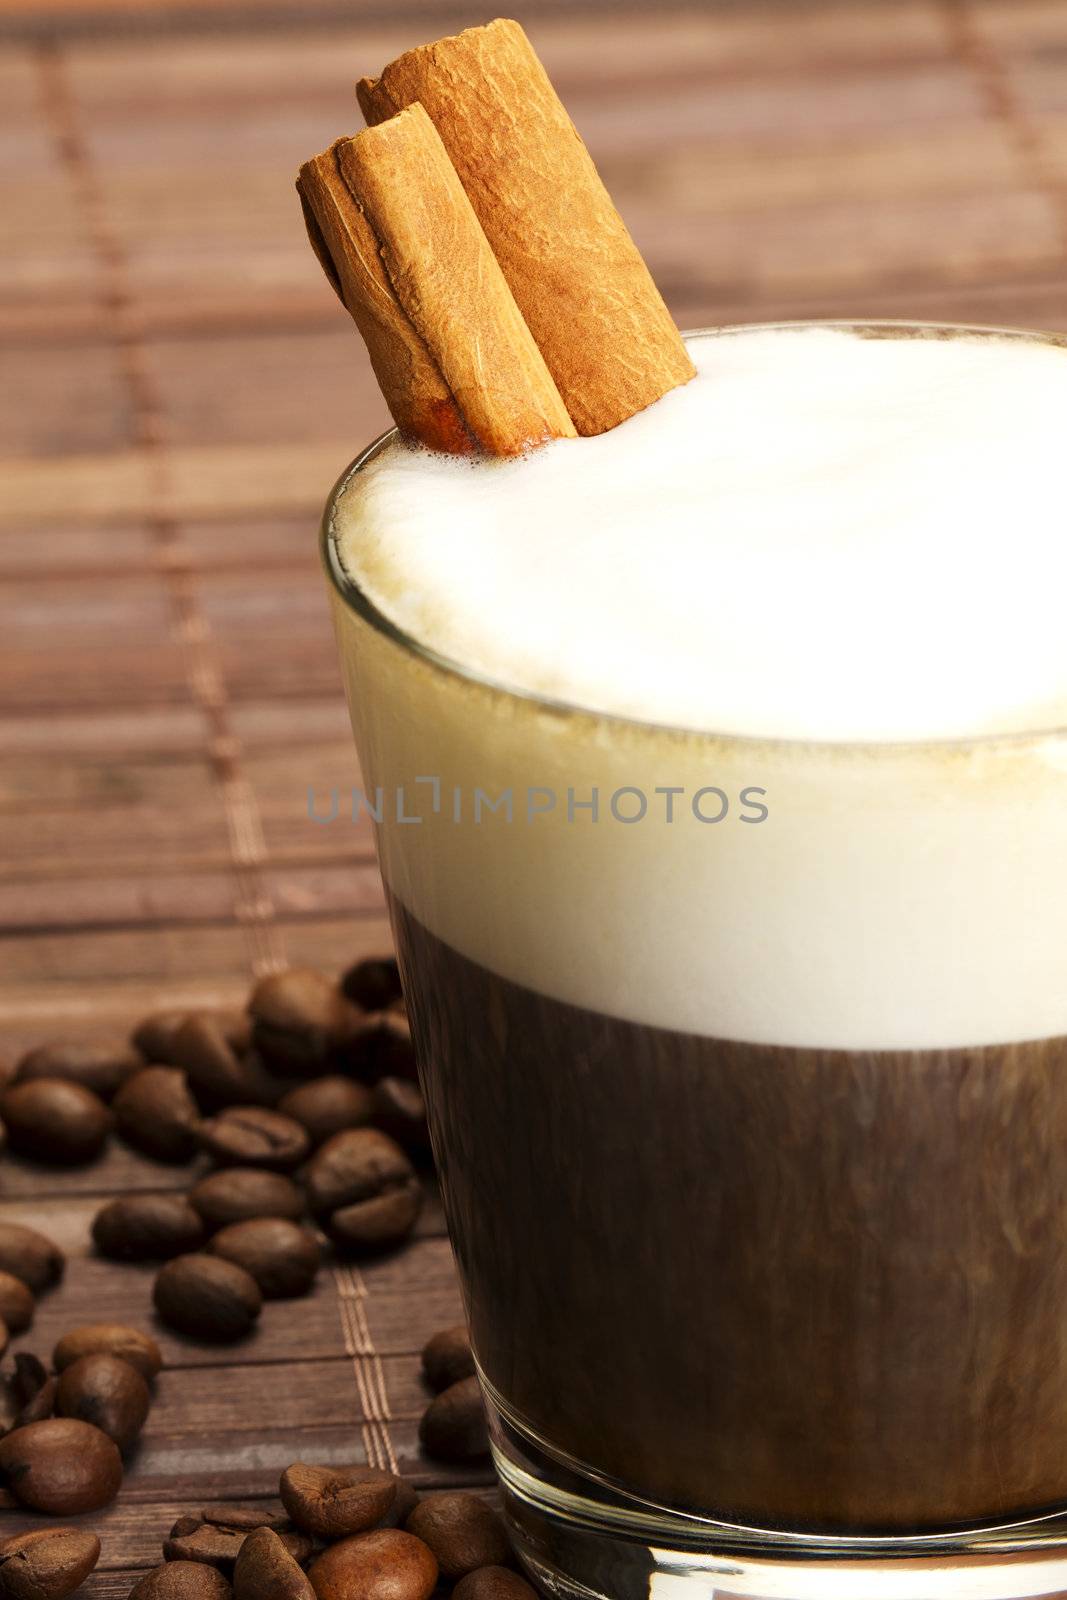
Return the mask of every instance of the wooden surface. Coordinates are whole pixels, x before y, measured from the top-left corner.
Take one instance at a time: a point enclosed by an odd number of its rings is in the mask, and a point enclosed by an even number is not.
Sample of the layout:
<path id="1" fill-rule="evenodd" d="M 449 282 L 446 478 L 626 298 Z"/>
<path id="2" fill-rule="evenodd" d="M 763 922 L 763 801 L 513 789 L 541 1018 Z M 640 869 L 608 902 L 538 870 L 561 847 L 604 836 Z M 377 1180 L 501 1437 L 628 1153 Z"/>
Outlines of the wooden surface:
<path id="1" fill-rule="evenodd" d="M 299 160 L 358 123 L 350 85 L 404 47 L 493 13 L 448 5 L 128 3 L 124 0 L 0 0 L 0 156 L 7 244 L 0 266 L 0 576 L 5 600 L 0 646 L 0 981 L 5 1053 L 56 1033 L 121 1031 L 150 1006 L 239 1001 L 252 974 L 292 961 L 335 969 L 388 940 L 370 838 L 363 827 L 309 822 L 306 797 L 357 781 L 314 544 L 318 510 L 333 477 L 386 420 L 357 340 L 308 252 L 291 181 Z M 1067 327 L 1067 14 L 1061 0 L 881 0 L 845 5 L 778 1 L 647 7 L 545 3 L 512 8 L 528 26 L 682 325 L 811 315 L 914 316 Z M 123 1597 L 180 1508 L 267 1493 L 294 1456 L 393 1460 L 425 1482 L 434 1471 L 416 1452 L 418 1344 L 459 1309 L 440 1213 L 432 1207 L 410 1252 L 356 1271 L 325 1273 L 311 1301 L 268 1306 L 256 1337 L 227 1355 L 172 1340 L 149 1427 L 118 1504 L 102 1520 L 105 1556 L 91 1592 Z M 0 1213 L 47 1227 L 76 1257 L 22 1345 L 44 1351 L 71 1322 L 111 1314 L 149 1325 L 148 1274 L 91 1260 L 86 1228 L 102 1194 L 186 1181 L 115 1151 L 102 1165 L 62 1178 L 7 1161 L 0 1168 Z"/>

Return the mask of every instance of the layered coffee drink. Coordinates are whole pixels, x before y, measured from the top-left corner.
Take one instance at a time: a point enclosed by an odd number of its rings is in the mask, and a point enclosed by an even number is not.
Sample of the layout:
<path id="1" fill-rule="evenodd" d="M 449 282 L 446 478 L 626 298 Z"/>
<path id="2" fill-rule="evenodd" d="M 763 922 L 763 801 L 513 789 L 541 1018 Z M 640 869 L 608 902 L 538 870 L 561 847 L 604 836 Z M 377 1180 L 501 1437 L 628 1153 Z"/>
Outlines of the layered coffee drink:
<path id="1" fill-rule="evenodd" d="M 733 330 L 689 339 L 697 377 L 604 435 L 558 439 L 519 460 L 449 458 L 388 438 L 341 481 L 326 530 L 341 653 L 423 1072 L 448 1215 L 486 1390 L 502 1422 L 566 1475 L 642 1506 L 769 1529 L 906 1534 L 1022 1517 L 1067 1504 L 1067 664 L 1061 615 L 1067 560 L 1058 490 L 1067 349 L 1035 337 L 889 326 Z"/>

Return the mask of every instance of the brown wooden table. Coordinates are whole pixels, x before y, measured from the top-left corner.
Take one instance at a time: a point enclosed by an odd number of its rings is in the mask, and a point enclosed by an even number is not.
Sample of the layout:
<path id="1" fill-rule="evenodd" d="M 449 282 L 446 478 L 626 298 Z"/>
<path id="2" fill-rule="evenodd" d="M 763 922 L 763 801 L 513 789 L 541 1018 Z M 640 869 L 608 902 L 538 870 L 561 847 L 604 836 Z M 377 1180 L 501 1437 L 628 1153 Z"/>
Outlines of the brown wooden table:
<path id="1" fill-rule="evenodd" d="M 350 84 L 408 45 L 493 14 L 470 6 L 335 4 L 0 0 L 1 212 L 11 241 L 0 264 L 0 574 L 5 598 L 0 643 L 3 857 L 0 873 L 0 1011 L 6 1055 L 52 1034 L 115 1032 L 154 1006 L 238 1002 L 252 975 L 293 961 L 334 969 L 388 942 L 380 889 L 365 827 L 310 822 L 306 801 L 357 781 L 314 544 L 318 509 L 337 472 L 386 419 L 358 342 L 309 255 L 291 183 L 298 161 L 359 122 Z M 1067 14 L 1060 0 L 872 0 L 869 4 L 737 3 L 650 6 L 516 3 L 682 325 L 802 316 L 914 316 L 1067 327 Z M 102 1520 L 105 1556 L 91 1592 L 124 1595 L 177 1513 L 206 1500 L 266 1495 L 294 1456 L 394 1461 L 425 1483 L 443 1475 L 417 1453 L 419 1343 L 460 1308 L 439 1212 L 431 1206 L 414 1247 L 395 1259 L 325 1274 L 310 1301 L 268 1306 L 257 1335 L 227 1355 L 172 1340 L 151 1421 L 118 1503 Z M 63 1177 L 8 1160 L 0 1166 L 0 1212 L 49 1229 L 74 1255 L 65 1285 L 42 1302 L 36 1328 L 18 1344 L 44 1351 L 72 1321 L 113 1315 L 149 1325 L 149 1275 L 91 1259 L 86 1228 L 103 1195 L 188 1181 L 116 1150 L 101 1165 Z"/>

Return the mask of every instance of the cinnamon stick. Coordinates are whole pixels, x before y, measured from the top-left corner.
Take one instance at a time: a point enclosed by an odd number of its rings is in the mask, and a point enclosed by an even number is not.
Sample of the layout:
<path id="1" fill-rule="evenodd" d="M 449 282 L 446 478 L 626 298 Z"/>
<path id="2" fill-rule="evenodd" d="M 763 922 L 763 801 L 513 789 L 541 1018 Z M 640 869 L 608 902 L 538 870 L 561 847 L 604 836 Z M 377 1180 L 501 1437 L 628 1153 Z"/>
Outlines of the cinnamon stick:
<path id="1" fill-rule="evenodd" d="M 337 153 L 343 139 L 302 165 L 297 184 L 310 242 L 328 278 L 364 338 L 375 375 L 400 432 L 435 449 L 452 453 L 468 453 L 475 448 L 449 388 L 425 343 L 406 317 L 388 280 L 371 226 L 351 195 L 339 171 Z"/>
<path id="2" fill-rule="evenodd" d="M 607 431 L 695 374 L 684 343 L 593 163 L 520 25 L 498 20 L 408 52 L 356 87 L 360 105 L 371 125 L 418 101 L 430 116 L 580 435 Z"/>
<path id="3" fill-rule="evenodd" d="M 300 168 L 298 187 L 314 249 L 365 340 L 382 392 L 402 433 L 433 448 L 461 454 L 478 448 L 495 455 L 513 456 L 551 437 L 573 436 L 575 429 L 437 134 L 422 108 L 414 105 L 386 122 L 336 143 Z"/>

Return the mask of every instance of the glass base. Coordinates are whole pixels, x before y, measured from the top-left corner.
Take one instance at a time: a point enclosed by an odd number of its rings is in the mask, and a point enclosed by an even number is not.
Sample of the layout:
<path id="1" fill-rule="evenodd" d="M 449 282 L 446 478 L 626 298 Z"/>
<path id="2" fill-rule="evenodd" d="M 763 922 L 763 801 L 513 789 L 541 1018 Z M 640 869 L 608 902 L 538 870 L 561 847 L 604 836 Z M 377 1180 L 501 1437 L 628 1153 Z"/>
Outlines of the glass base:
<path id="1" fill-rule="evenodd" d="M 629 1498 L 582 1471 L 578 1464 L 554 1458 L 509 1415 L 487 1388 L 494 1457 L 513 1540 L 531 1578 L 545 1594 L 567 1600 L 852 1600 L 1022 1600 L 1025 1596 L 1067 1597 L 1067 1510 L 1018 1523 L 908 1537 L 862 1537 L 811 1535 L 748 1528 L 675 1513 Z"/>

